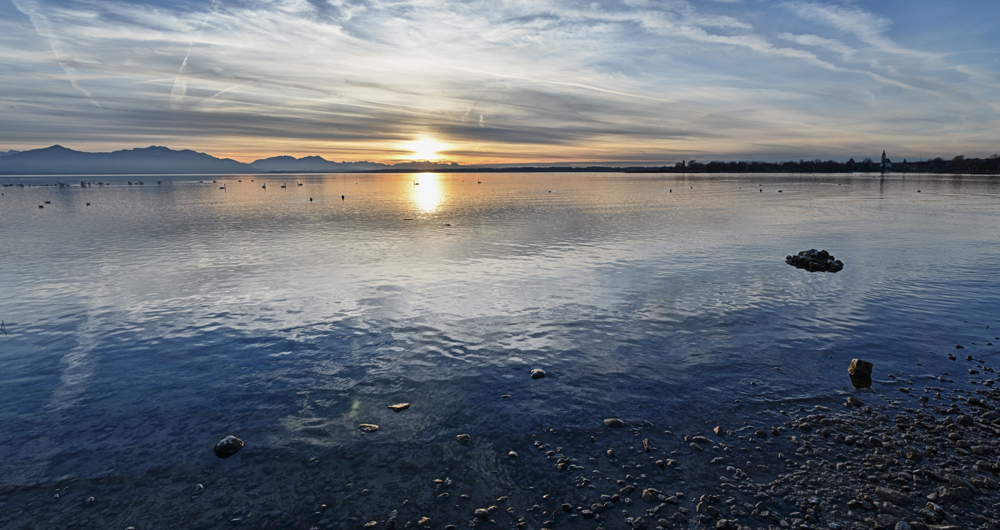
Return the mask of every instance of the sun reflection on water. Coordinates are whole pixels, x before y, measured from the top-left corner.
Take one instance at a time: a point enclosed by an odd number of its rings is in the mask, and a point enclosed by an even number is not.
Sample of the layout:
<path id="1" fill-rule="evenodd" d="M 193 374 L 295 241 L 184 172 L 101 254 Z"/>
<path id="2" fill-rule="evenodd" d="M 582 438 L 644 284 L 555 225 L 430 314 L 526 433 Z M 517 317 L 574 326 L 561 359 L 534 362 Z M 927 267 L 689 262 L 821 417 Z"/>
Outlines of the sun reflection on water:
<path id="1" fill-rule="evenodd" d="M 414 175 L 413 185 L 412 200 L 417 208 L 423 213 L 433 213 L 437 211 L 443 200 L 443 196 L 442 187 L 439 181 L 441 175 L 434 173 L 423 173 L 418 175 Z"/>

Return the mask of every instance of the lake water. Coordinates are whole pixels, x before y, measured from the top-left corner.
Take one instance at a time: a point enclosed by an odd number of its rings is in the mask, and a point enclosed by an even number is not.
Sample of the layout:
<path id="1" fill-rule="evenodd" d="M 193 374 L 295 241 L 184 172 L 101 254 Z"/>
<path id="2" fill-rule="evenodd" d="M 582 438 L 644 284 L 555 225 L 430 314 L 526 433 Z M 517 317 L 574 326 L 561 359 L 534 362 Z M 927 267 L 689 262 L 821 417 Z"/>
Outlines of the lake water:
<path id="1" fill-rule="evenodd" d="M 845 368 L 855 356 L 875 363 L 875 380 L 891 386 L 893 376 L 930 379 L 954 367 L 944 354 L 962 343 L 968 353 L 994 363 L 998 348 L 986 345 L 1000 329 L 1000 178 L 968 176 L 544 174 L 5 177 L 0 204 L 0 397 L 0 505 L 0 523 L 103 528 L 227 528 L 235 522 L 265 527 L 355 527 L 398 510 L 401 523 L 426 514 L 437 524 L 460 524 L 498 497 L 530 507 L 545 490 L 568 503 L 599 492 L 553 476 L 529 450 L 540 435 L 568 448 L 606 432 L 602 419 L 618 416 L 630 426 L 620 435 L 641 440 L 642 432 L 707 433 L 716 425 L 776 421 L 780 410 L 810 404 L 838 405 L 852 389 Z M 839 274 L 809 273 L 784 264 L 784 256 L 812 248 L 828 250 L 846 265 Z M 215 458 L 211 446 L 229 433 L 246 440 L 245 449 L 227 461 Z M 403 401 L 412 407 L 397 414 L 386 407 Z M 361 422 L 380 425 L 376 433 L 359 432 Z M 473 437 L 469 447 L 456 443 L 458 433 Z M 547 378 L 530 379 L 533 368 L 545 369 Z"/>

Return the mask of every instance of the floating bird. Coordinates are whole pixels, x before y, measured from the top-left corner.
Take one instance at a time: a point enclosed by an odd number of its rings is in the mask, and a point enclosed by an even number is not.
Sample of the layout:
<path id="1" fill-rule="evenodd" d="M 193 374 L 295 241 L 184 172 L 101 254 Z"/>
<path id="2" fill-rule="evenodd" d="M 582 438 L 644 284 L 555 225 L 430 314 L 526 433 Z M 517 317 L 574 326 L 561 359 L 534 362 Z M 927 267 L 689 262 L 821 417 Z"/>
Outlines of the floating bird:
<path id="1" fill-rule="evenodd" d="M 46 200 L 45 202 L 44 200 L 44 204 L 51 204 L 51 201 Z"/>
<path id="2" fill-rule="evenodd" d="M 86 206 L 91 206 L 91 204 L 92 203 L 88 202 L 87 201 Z"/>
<path id="3" fill-rule="evenodd" d="M 263 186 L 262 184 L 262 189 L 265 189 L 266 191 L 266 184 L 264 184 Z"/>
<path id="4" fill-rule="evenodd" d="M 298 183 L 298 186 L 302 186 L 303 184 L 302 183 Z"/>
<path id="5" fill-rule="evenodd" d="M 341 196 L 342 200 L 345 200 L 345 196 L 343 195 Z"/>
<path id="6" fill-rule="evenodd" d="M 286 185 L 284 184 L 283 183 L 280 187 L 282 188 L 280 189 L 286 189 Z"/>
<path id="7" fill-rule="evenodd" d="M 313 198 L 310 197 L 309 201 L 312 202 L 313 202 Z"/>
<path id="8" fill-rule="evenodd" d="M 44 208 L 44 205 L 39 205 L 39 208 Z"/>

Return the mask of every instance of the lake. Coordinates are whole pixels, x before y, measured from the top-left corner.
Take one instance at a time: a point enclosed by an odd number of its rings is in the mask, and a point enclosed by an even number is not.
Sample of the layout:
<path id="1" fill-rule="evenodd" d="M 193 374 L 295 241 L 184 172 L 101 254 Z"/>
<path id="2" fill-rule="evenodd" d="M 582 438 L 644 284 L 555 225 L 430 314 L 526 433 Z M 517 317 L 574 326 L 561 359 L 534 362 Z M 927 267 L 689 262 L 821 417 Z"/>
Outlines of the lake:
<path id="1" fill-rule="evenodd" d="M 426 516 L 441 526 L 473 520 L 473 508 L 500 503 L 549 510 L 541 499 L 576 504 L 604 492 L 550 471 L 542 445 L 568 452 L 604 435 L 606 417 L 624 420 L 618 453 L 634 450 L 646 433 L 705 434 L 721 423 L 737 426 L 780 421 L 781 410 L 822 404 L 833 407 L 855 392 L 845 370 L 853 357 L 874 362 L 877 392 L 900 378 L 932 379 L 949 370 L 965 385 L 945 354 L 961 343 L 969 354 L 995 363 L 1000 291 L 1000 178 L 976 176 L 892 175 L 725 175 L 588 173 L 448 174 L 0 177 L 0 314 L 5 332 L 0 339 L 0 523 L 104 528 L 355 527 L 399 513 L 400 524 Z M 824 248 L 846 264 L 840 273 L 811 273 L 785 264 L 785 255 Z M 213 444 L 231 433 L 247 445 L 225 461 L 212 454 Z M 695 488 L 701 477 L 694 471 L 663 481 Z M 398 414 L 386 407 L 397 402 L 411 405 Z M 378 424 L 378 432 L 362 433 L 361 423 Z M 458 434 L 469 434 L 471 445 L 455 442 Z M 580 461 L 597 469 L 598 456 Z M 536 367 L 548 376 L 532 380 Z"/>

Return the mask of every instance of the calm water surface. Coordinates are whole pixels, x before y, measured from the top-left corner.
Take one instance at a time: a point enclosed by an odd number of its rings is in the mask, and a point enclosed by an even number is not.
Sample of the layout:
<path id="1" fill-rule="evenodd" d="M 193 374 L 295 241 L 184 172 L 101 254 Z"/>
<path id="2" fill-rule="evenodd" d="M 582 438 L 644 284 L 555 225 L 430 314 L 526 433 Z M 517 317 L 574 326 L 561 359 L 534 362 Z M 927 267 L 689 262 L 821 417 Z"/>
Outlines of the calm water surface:
<path id="1" fill-rule="evenodd" d="M 39 487 L 49 493 L 79 481 L 116 485 L 131 493 L 119 511 L 140 510 L 137 498 L 175 496 L 187 500 L 193 484 L 229 480 L 245 484 L 244 496 L 217 503 L 206 526 L 235 517 L 294 520 L 324 496 L 344 502 L 334 520 L 364 520 L 358 505 L 374 511 L 431 496 L 430 479 L 461 475 L 471 495 L 517 494 L 536 479 L 502 469 L 506 452 L 529 443 L 531 433 L 555 432 L 569 444 L 588 437 L 614 415 L 633 425 L 685 433 L 703 432 L 722 421 L 761 421 L 799 403 L 826 403 L 851 389 L 844 369 L 854 356 L 875 362 L 877 380 L 899 372 L 928 379 L 950 368 L 944 354 L 958 344 L 991 363 L 1000 283 L 1000 179 L 986 177 L 731 175 L 522 174 L 4 178 L 0 200 L 0 314 L 7 332 L 0 344 L 0 493 Z M 811 274 L 784 264 L 784 256 L 809 248 L 826 249 L 846 264 L 842 273 Z M 210 450 L 215 441 L 232 433 L 248 445 L 233 459 L 217 460 Z M 196 517 L 210 509 L 172 506 L 147 511 L 149 528 L 169 525 L 169 511 Z M 453 443 L 464 432 L 475 440 L 471 449 Z M 398 415 L 385 407 L 401 401 L 413 406 Z M 377 434 L 361 434 L 359 423 L 380 424 Z M 530 380 L 531 368 L 544 368 L 549 377 Z M 80 180 L 111 183 L 81 188 Z"/>

